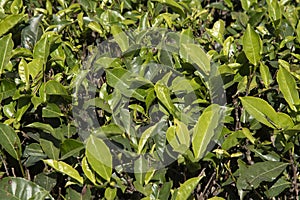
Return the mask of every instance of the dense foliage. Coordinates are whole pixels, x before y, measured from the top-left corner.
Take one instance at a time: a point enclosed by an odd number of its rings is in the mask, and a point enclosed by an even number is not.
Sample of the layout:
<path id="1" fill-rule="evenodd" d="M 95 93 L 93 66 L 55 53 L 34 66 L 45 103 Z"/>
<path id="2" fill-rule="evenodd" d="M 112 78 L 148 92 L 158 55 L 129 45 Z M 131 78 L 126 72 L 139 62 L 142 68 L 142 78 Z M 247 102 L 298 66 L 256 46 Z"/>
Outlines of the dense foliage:
<path id="1" fill-rule="evenodd" d="M 101 1 L 87 0 L 0 0 L 0 7 L 0 138 L 1 149 L 0 154 L 0 199 L 145 199 L 256 199 L 260 198 L 295 199 L 299 194 L 299 155 L 300 107 L 299 91 L 300 79 L 300 25 L 299 18 L 300 2 L 289 0 L 216 0 L 105 0 Z"/>

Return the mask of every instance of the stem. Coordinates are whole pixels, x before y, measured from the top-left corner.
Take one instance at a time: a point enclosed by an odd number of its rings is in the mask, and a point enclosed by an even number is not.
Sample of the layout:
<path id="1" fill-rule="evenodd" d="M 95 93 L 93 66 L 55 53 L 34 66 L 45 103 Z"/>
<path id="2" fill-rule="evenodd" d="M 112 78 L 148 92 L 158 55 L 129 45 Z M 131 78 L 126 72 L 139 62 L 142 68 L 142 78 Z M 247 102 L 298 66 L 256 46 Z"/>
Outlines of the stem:
<path id="1" fill-rule="evenodd" d="M 296 200 L 299 200 L 299 190 L 297 181 L 298 177 L 297 173 L 298 174 L 297 168 L 293 154 L 292 150 L 291 152 L 290 150 L 290 161 L 292 165 L 293 179 L 292 183 L 293 187 L 293 189 L 295 193 Z"/>
<path id="2" fill-rule="evenodd" d="M 23 177 L 26 177 L 25 170 L 24 172 L 23 166 L 20 159 L 18 159 L 18 161 L 21 171 Z"/>
<path id="3" fill-rule="evenodd" d="M 9 176 L 9 172 L 7 167 L 7 163 L 6 162 L 0 154 L 1 159 L 5 169 L 6 175 Z"/>

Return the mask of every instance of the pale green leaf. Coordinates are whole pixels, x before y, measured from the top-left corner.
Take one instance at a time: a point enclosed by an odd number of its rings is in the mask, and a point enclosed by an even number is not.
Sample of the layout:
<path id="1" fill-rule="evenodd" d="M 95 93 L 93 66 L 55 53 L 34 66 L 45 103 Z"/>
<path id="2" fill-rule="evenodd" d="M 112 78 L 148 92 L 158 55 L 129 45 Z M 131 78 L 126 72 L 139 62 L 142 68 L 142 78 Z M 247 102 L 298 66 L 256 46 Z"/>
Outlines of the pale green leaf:
<path id="1" fill-rule="evenodd" d="M 96 185 L 96 180 L 95 173 L 91 170 L 87 161 L 87 159 L 85 156 L 82 160 L 82 169 L 86 177 L 95 185 Z"/>
<path id="2" fill-rule="evenodd" d="M 83 179 L 80 175 L 79 172 L 70 165 L 62 161 L 58 161 L 51 159 L 47 159 L 49 160 L 44 160 L 44 164 L 45 163 L 53 168 L 57 171 L 61 173 L 65 174 L 76 180 L 81 184 L 83 184 Z"/>
<path id="3" fill-rule="evenodd" d="M 88 162 L 96 173 L 100 175 L 103 178 L 108 181 L 111 179 L 112 171 L 112 156 L 110 151 L 106 144 L 100 139 L 92 135 L 89 135 L 91 136 L 87 139 L 86 146 L 86 155 Z"/>
<path id="4" fill-rule="evenodd" d="M 201 177 L 197 177 L 191 178 L 183 183 L 179 188 L 175 200 L 187 200 L 192 193 L 195 188 L 198 184 L 199 182 L 202 178 L 202 175 Z"/>
<path id="5" fill-rule="evenodd" d="M 220 125 L 220 121 L 221 113 L 220 114 L 221 109 L 219 105 L 213 104 L 211 105 L 205 109 L 199 118 L 197 123 L 195 127 L 194 126 L 193 134 L 192 147 L 196 161 L 202 158 L 206 152 L 208 146 L 211 141 L 215 135 L 216 128 Z"/>
<path id="6" fill-rule="evenodd" d="M 204 51 L 199 45 L 188 43 L 187 44 L 183 43 L 182 43 L 180 47 L 180 56 L 188 61 L 188 62 L 196 64 L 198 69 L 205 73 L 206 76 L 208 76 L 210 72 L 210 60 L 209 58 Z"/>

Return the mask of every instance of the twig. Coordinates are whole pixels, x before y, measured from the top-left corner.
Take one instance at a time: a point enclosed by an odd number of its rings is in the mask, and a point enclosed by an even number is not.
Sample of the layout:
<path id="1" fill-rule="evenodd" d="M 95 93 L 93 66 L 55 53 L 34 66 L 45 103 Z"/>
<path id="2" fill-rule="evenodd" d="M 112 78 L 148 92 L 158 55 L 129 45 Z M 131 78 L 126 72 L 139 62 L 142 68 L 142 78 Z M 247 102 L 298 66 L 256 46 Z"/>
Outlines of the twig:
<path id="1" fill-rule="evenodd" d="M 15 170 L 14 168 L 10 169 L 12 170 L 13 177 L 16 177 Z"/>
<path id="2" fill-rule="evenodd" d="M 7 166 L 7 163 L 6 162 L 1 155 L 0 155 L 2 162 L 4 166 L 5 170 L 7 176 L 10 176 L 9 173 Z"/>
<path id="3" fill-rule="evenodd" d="M 210 186 L 211 182 L 212 182 L 214 177 L 215 177 L 216 172 L 214 172 L 211 176 L 203 191 L 200 195 L 200 199 L 204 199 L 204 196 L 206 192 Z"/>
<path id="4" fill-rule="evenodd" d="M 295 193 L 296 200 L 299 200 L 299 190 L 297 181 L 298 177 L 298 173 L 296 164 L 294 158 L 293 154 L 290 150 L 290 162 L 292 165 L 293 177 L 292 186 L 293 184 L 293 189 Z"/>
<path id="5" fill-rule="evenodd" d="M 238 101 L 236 97 L 238 94 L 233 96 L 232 95 L 233 101 L 235 112 L 235 131 L 239 130 L 241 127 L 241 123 L 239 117 L 239 108 L 240 110 L 238 103 Z"/>

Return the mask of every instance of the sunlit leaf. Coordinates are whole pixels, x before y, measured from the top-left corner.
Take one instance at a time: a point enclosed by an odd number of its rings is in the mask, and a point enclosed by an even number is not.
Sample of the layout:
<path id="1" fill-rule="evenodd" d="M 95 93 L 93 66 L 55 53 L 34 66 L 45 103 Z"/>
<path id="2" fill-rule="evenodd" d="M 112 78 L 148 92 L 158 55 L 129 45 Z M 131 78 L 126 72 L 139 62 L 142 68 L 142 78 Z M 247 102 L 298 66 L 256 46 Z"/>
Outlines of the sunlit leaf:
<path id="1" fill-rule="evenodd" d="M 221 123 L 220 119 L 221 115 L 219 106 L 215 104 L 211 105 L 205 109 L 199 118 L 197 123 L 193 130 L 192 147 L 194 153 L 195 159 L 201 159 L 205 154 L 208 146 L 212 139 L 214 138 L 216 129 L 220 124 Z"/>
<path id="2" fill-rule="evenodd" d="M 243 49 L 248 59 L 252 64 L 257 65 L 261 58 L 261 41 L 260 37 L 253 29 L 250 25 L 251 24 L 248 24 L 245 32 L 243 38 Z"/>
<path id="3" fill-rule="evenodd" d="M 80 183 L 83 184 L 83 179 L 78 172 L 78 171 L 68 164 L 62 161 L 58 161 L 50 159 L 46 160 L 44 160 L 44 164 L 45 163 L 53 168 L 59 172 L 67 175 L 76 180 Z"/>
<path id="4" fill-rule="evenodd" d="M 289 105 L 292 110 L 297 111 L 296 105 L 300 105 L 299 93 L 297 90 L 297 85 L 295 80 L 293 77 L 285 68 L 281 67 L 280 67 L 277 75 L 277 79 L 279 87 L 279 88 L 285 99 Z"/>
<path id="5" fill-rule="evenodd" d="M 88 162 L 95 171 L 98 174 L 103 178 L 108 181 L 111 179 L 112 169 L 112 156 L 109 149 L 105 143 L 100 139 L 99 139 L 92 135 L 89 135 L 91 136 L 87 139 L 86 146 L 86 155 Z"/>
<path id="6" fill-rule="evenodd" d="M 8 64 L 8 63 L 11 57 L 11 55 L 13 48 L 14 42 L 13 44 L 12 36 L 13 35 L 9 34 L 1 38 L 0 39 L 0 45 L 2 48 L 0 52 L 0 76 L 4 71 L 5 66 Z M 1 25 L 1 23 L 0 23 L 0 27 L 1 27 L 4 28 Z M 1 32 L 1 28 L 0 29 Z"/>
<path id="7" fill-rule="evenodd" d="M 178 190 L 177 195 L 175 199 L 178 200 L 184 200 L 188 199 L 188 198 L 191 194 L 199 182 L 203 177 L 201 176 L 202 177 L 197 177 L 191 178 L 186 181 L 181 185 L 180 186 Z"/>

